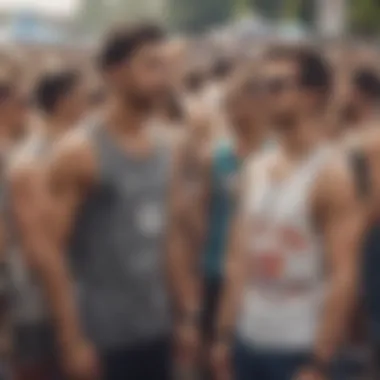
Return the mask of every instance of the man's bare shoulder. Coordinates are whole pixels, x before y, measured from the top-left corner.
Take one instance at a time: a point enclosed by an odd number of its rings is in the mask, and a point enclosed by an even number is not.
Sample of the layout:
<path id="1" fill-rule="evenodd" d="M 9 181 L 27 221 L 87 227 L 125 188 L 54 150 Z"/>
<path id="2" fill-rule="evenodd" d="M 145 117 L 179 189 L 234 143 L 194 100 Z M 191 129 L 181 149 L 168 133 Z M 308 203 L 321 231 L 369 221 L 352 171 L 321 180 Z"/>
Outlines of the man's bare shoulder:
<path id="1" fill-rule="evenodd" d="M 323 199 L 327 202 L 344 203 L 354 203 L 357 199 L 357 195 L 355 181 L 355 176 L 349 162 L 347 153 L 343 151 L 337 150 L 330 155 L 323 166 L 322 170 L 321 170 L 317 180 L 317 190 L 321 199 Z"/>
<path id="2" fill-rule="evenodd" d="M 7 180 L 13 183 L 25 182 L 38 179 L 41 173 L 42 167 L 39 163 L 36 153 L 36 146 L 40 137 L 39 135 L 33 134 L 20 144 L 15 147 L 10 153 L 6 160 L 5 167 L 5 173 Z"/>
<path id="3" fill-rule="evenodd" d="M 67 170 L 77 171 L 86 170 L 92 166 L 94 159 L 93 147 L 87 130 L 80 128 L 76 128 L 69 132 L 56 143 L 52 152 L 49 158 L 49 167 L 53 169 L 53 170 L 65 168 Z"/>
<path id="4" fill-rule="evenodd" d="M 365 153 L 370 156 L 376 155 L 380 155 L 380 131 L 378 126 L 372 126 L 367 128 L 364 130 L 356 132 L 349 134 L 345 141 L 347 146 L 351 148 L 357 148 L 361 150 Z"/>

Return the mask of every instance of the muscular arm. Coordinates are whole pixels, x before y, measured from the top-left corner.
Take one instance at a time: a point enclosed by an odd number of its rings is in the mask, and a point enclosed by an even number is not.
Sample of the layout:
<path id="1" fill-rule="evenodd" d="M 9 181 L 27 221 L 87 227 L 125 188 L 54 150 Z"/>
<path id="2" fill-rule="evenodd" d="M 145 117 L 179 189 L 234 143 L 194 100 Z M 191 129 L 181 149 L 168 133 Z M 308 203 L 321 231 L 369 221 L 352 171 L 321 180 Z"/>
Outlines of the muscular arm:
<path id="1" fill-rule="evenodd" d="M 352 174 L 346 164 L 332 165 L 321 178 L 321 185 L 318 190 L 319 203 L 322 232 L 324 237 L 327 261 L 328 281 L 327 294 L 320 322 L 315 348 L 316 359 L 326 362 L 330 361 L 343 339 L 347 329 L 350 316 L 356 298 L 359 262 L 358 262 L 361 246 L 362 237 L 365 226 L 365 208 L 358 197 Z"/>
<path id="2" fill-rule="evenodd" d="M 231 236 L 226 265 L 224 288 L 217 321 L 217 337 L 222 340 L 232 338 L 232 334 L 234 330 L 237 312 L 240 304 L 242 291 L 245 283 L 246 275 L 244 259 L 244 255 L 242 243 L 243 239 L 243 231 L 244 225 L 242 216 L 238 215 L 231 228 Z"/>
<path id="3" fill-rule="evenodd" d="M 23 254 L 28 265 L 37 275 L 45 293 L 57 332 L 57 339 L 64 349 L 68 344 L 72 344 L 80 337 L 81 333 L 75 305 L 71 279 L 63 250 L 52 231 L 51 227 L 59 224 L 54 218 L 53 210 L 58 206 L 72 211 L 79 200 L 75 185 L 76 174 L 71 162 L 71 155 L 66 147 L 56 155 L 46 170 L 37 170 L 31 167 L 25 167 L 14 170 L 11 174 L 11 191 L 12 207 L 20 237 Z M 50 184 L 59 185 L 60 191 L 54 194 L 55 199 L 53 200 Z"/>
<path id="4" fill-rule="evenodd" d="M 245 187 L 246 178 L 242 178 L 238 194 L 238 200 L 241 204 L 231 226 L 229 243 L 227 253 L 224 287 L 218 314 L 217 325 L 217 335 L 221 340 L 231 338 L 235 327 L 236 316 L 238 311 L 244 286 L 246 279 L 246 269 L 245 254 L 244 250 L 246 234 L 246 219 L 244 207 L 245 195 L 243 191 Z M 247 175 L 243 174 L 244 177 Z"/>
<path id="5" fill-rule="evenodd" d="M 11 184 L 12 209 L 20 239 L 21 249 L 26 264 L 37 276 L 46 295 L 47 301 L 59 334 L 58 338 L 61 342 L 72 337 L 77 334 L 77 325 L 75 315 L 73 311 L 71 291 L 71 284 L 64 259 L 57 246 L 55 246 L 44 222 L 48 213 L 46 205 L 49 201 L 49 195 L 40 173 L 30 168 L 25 168 L 12 173 Z"/>
<path id="6" fill-rule="evenodd" d="M 185 161 L 184 148 L 180 146 L 174 157 L 173 173 L 171 187 L 169 218 L 168 257 L 169 276 L 174 294 L 175 304 L 178 311 L 182 316 L 194 316 L 199 313 L 200 303 L 199 278 L 196 269 L 199 265 L 199 255 L 193 251 L 194 244 L 190 244 L 187 234 L 187 228 L 194 228 L 193 223 L 197 222 L 201 224 L 200 217 L 202 207 L 200 199 L 195 199 L 193 204 L 187 204 L 190 200 L 183 195 L 186 194 L 186 182 L 183 177 Z M 199 238 L 198 233 L 195 238 Z"/>
<path id="7" fill-rule="evenodd" d="M 83 201 L 86 190 L 93 178 L 94 172 L 92 154 L 83 136 L 73 135 L 56 148 L 56 153 L 50 160 L 46 174 L 48 190 L 52 200 L 52 213 L 51 223 L 54 230 L 52 241 L 56 261 L 57 271 L 60 270 L 60 280 L 56 280 L 58 289 L 51 295 L 52 307 L 55 311 L 58 322 L 57 326 L 58 336 L 62 338 L 62 342 L 65 346 L 67 340 L 71 344 L 75 344 L 75 339 L 83 339 L 81 328 L 76 308 L 73 290 L 73 283 L 67 265 L 67 246 L 77 209 Z"/>

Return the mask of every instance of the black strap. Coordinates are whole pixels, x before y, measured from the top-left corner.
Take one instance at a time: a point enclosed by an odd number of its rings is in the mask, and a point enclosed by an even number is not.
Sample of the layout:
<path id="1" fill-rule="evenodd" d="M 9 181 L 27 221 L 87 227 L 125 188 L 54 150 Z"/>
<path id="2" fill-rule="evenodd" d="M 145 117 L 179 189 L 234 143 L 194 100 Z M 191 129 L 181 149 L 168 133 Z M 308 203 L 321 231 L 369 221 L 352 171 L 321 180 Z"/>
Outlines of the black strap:
<path id="1" fill-rule="evenodd" d="M 372 190 L 372 186 L 370 174 L 370 167 L 369 162 L 367 157 L 363 151 L 357 149 L 350 152 L 349 155 L 349 163 L 351 168 L 353 172 L 355 184 L 357 191 L 357 193 L 360 199 L 367 199 L 371 194 Z"/>

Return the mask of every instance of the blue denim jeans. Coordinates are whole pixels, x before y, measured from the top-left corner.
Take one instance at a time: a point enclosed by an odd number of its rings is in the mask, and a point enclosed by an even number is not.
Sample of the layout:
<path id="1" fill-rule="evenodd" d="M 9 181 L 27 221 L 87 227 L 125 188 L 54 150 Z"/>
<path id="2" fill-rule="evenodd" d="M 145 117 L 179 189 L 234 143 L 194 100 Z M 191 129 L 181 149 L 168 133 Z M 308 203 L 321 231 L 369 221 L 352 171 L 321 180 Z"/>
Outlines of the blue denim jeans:
<path id="1" fill-rule="evenodd" d="M 171 364 L 171 344 L 169 338 L 165 337 L 156 341 L 148 342 L 132 347 L 122 348 L 104 353 L 102 356 L 104 369 L 105 373 L 104 380 L 166 380 L 170 379 L 170 374 L 172 369 Z"/>
<path id="2" fill-rule="evenodd" d="M 233 357 L 236 380 L 291 380 L 300 368 L 307 363 L 311 356 L 309 352 L 276 352 L 259 350 L 248 346 L 242 342 L 237 341 L 234 350 L 234 357 Z M 362 378 L 365 373 L 366 365 L 365 360 L 356 357 L 344 351 L 342 354 L 338 355 L 331 365 L 330 379 L 335 380 L 348 380 Z"/>
<path id="3" fill-rule="evenodd" d="M 303 365 L 307 364 L 308 360 L 310 357 L 310 353 L 306 352 L 281 352 L 263 351 L 252 348 L 241 342 L 237 342 L 234 351 L 234 370 L 236 380 L 252 380 L 256 379 L 263 380 L 291 380 L 297 372 Z"/>

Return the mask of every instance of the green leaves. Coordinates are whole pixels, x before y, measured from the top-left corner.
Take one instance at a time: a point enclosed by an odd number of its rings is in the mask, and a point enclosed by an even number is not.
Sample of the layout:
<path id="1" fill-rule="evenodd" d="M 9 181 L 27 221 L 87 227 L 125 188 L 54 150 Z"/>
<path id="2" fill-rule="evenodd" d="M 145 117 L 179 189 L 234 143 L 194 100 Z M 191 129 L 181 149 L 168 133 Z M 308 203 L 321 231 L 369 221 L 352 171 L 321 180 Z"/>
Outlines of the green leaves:
<path id="1" fill-rule="evenodd" d="M 213 26 L 221 25 L 230 19 L 234 15 L 235 0 L 169 0 L 170 23 L 174 29 L 186 32 L 202 32 Z"/>
<path id="2" fill-rule="evenodd" d="M 369 35 L 373 35 L 379 33 L 380 29 L 380 0 L 351 0 L 350 13 L 350 21 L 352 29 L 355 33 L 368 36 Z"/>

